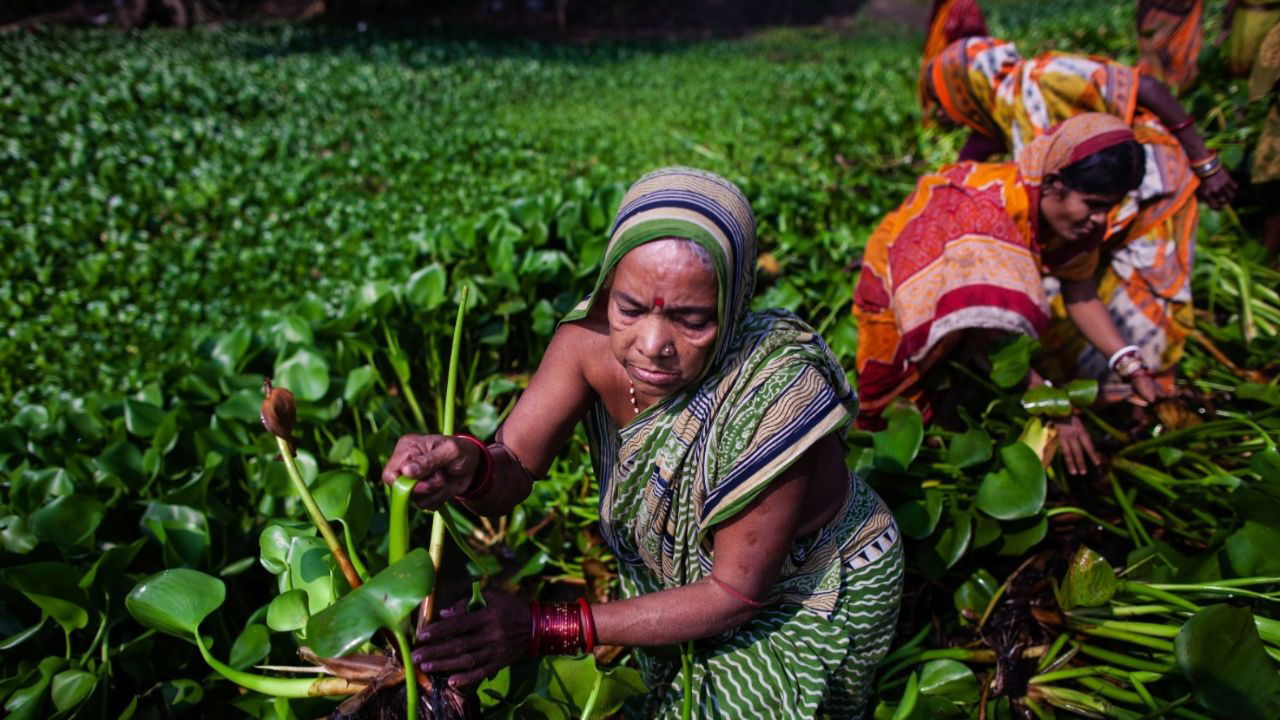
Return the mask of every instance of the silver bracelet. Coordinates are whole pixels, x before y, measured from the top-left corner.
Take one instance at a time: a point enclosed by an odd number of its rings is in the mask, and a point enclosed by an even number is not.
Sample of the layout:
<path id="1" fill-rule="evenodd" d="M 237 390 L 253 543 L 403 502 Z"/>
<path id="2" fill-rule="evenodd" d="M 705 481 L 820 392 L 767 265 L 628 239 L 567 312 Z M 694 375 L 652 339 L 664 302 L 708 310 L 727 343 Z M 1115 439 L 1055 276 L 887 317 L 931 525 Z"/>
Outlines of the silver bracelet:
<path id="1" fill-rule="evenodd" d="M 1110 358 L 1108 362 L 1108 367 L 1113 370 L 1114 370 L 1119 359 L 1130 353 L 1141 353 L 1141 349 L 1134 345 L 1128 345 L 1115 352 Z"/>

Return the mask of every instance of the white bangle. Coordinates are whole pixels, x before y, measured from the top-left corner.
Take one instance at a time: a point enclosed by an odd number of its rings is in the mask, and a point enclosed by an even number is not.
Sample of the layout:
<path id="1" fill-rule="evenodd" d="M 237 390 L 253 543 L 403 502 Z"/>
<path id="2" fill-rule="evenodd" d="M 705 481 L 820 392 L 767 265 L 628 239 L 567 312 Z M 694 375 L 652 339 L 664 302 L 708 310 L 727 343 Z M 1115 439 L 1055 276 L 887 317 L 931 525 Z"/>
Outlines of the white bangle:
<path id="1" fill-rule="evenodd" d="M 1139 347 L 1132 345 L 1128 345 L 1115 352 L 1110 358 L 1108 362 L 1108 367 L 1113 370 L 1114 370 L 1118 360 L 1124 356 L 1131 353 L 1141 353 L 1141 349 Z"/>

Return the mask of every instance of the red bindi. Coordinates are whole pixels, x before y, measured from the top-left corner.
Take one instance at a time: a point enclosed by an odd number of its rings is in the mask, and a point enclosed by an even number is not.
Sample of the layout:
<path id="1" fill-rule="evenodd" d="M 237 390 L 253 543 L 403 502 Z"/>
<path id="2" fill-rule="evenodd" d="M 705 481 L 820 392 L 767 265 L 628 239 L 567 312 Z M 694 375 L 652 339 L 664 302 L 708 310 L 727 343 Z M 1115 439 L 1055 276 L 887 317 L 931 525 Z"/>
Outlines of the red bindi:
<path id="1" fill-rule="evenodd" d="M 660 309 L 664 307 L 664 299 L 661 297 L 655 297 L 653 303 L 655 308 Z"/>

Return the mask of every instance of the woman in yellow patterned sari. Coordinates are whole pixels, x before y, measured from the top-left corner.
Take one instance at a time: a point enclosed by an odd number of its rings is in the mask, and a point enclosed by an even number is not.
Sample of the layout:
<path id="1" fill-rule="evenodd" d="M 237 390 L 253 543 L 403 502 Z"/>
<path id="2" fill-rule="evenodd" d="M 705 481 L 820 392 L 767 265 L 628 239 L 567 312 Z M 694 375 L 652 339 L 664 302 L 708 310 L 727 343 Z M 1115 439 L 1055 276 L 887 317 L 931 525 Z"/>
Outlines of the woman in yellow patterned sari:
<path id="1" fill-rule="evenodd" d="M 1146 152 L 1144 181 L 1111 214 L 1103 246 L 1098 290 L 1116 325 L 1139 348 L 1164 390 L 1171 390 L 1175 368 L 1193 324 L 1190 281 L 1198 216 L 1197 195 L 1216 209 L 1231 201 L 1236 186 L 1215 154 L 1207 149 L 1193 122 L 1164 84 L 1138 70 L 1101 57 L 1055 52 L 1024 59 L 1012 43 L 984 35 L 966 36 L 982 26 L 972 19 L 977 6 L 970 1 L 966 22 L 959 23 L 945 13 L 935 15 L 928 50 L 921 73 L 921 96 L 927 118 L 969 127 L 973 132 L 959 159 L 980 160 L 999 152 L 1010 152 L 1016 160 L 1027 144 L 1066 119 L 1088 112 L 1111 114 L 1130 126 Z M 1108 368 L 1105 357 L 1087 343 L 1065 318 L 1061 300 L 1053 299 L 1055 322 L 1042 338 L 1051 378 L 1096 377 L 1104 382 L 1104 398 L 1112 402 L 1128 396 L 1128 389 Z M 1056 283 L 1046 285 L 1051 297 L 1056 296 Z"/>

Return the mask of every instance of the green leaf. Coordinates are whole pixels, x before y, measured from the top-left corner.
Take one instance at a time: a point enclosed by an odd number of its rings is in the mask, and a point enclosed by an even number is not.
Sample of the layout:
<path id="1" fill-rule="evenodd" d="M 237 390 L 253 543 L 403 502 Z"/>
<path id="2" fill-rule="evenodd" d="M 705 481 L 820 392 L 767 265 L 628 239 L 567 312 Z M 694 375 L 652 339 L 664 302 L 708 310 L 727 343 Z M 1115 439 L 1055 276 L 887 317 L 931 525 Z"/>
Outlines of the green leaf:
<path id="1" fill-rule="evenodd" d="M 225 600 L 225 584 L 217 578 L 198 571 L 182 568 L 162 571 L 140 582 L 127 596 L 125 603 L 131 615 L 144 626 L 160 631 L 189 639 L 197 633 L 199 626 L 207 616 L 219 608 Z"/>
<path id="2" fill-rule="evenodd" d="M 62 657 L 45 657 L 38 665 L 39 677 L 32 683 L 12 693 L 3 707 L 9 714 L 6 720 L 33 720 L 44 717 L 41 713 L 46 694 L 54 676 L 66 662 Z"/>
<path id="3" fill-rule="evenodd" d="M 1047 487 L 1044 469 L 1034 451 L 1022 443 L 1015 443 L 1001 448 L 1001 457 L 1006 467 L 998 471 L 987 473 L 980 486 L 975 501 L 977 507 L 992 517 L 1003 520 L 1014 520 L 1033 516 L 1040 511 L 1045 502 Z"/>
<path id="4" fill-rule="evenodd" d="M 875 469 L 892 473 L 905 473 L 916 456 L 923 440 L 923 421 L 920 412 L 910 405 L 900 404 L 883 413 L 888 422 L 886 429 L 873 435 Z"/>
<path id="5" fill-rule="evenodd" d="M 545 694 L 551 700 L 565 704 L 578 718 L 599 677 L 600 688 L 591 718 L 605 718 L 617 712 L 628 698 L 642 694 L 647 690 L 637 670 L 623 666 L 616 666 L 603 671 L 598 668 L 593 655 L 589 654 L 578 658 L 562 657 L 553 657 L 545 659 L 539 669 L 538 688 L 545 688 Z"/>
<path id="6" fill-rule="evenodd" d="M 373 502 L 370 484 L 354 473 L 347 471 L 329 471 L 318 476 L 314 485 L 313 496 L 325 518 L 329 520 L 340 520 L 347 523 L 355 540 L 361 540 L 367 531 L 373 510 Z"/>
<path id="7" fill-rule="evenodd" d="M 1248 609 L 1218 604 L 1204 608 L 1184 623 L 1175 638 L 1174 651 L 1180 669 L 1193 686 L 1195 695 L 1200 704 L 1216 715 L 1244 720 L 1255 718 L 1262 720 L 1280 717 L 1280 676 L 1268 655 L 1260 638 L 1252 615 Z"/>
<path id="8" fill-rule="evenodd" d="M 309 612 L 313 615 L 331 606 L 347 589 L 347 585 L 325 543 L 321 538 L 310 536 L 292 537 L 287 559 L 289 571 L 287 576 L 288 588 L 306 590 Z"/>
<path id="9" fill-rule="evenodd" d="M 213 348 L 211 354 L 214 361 L 224 372 L 231 373 L 237 370 L 240 361 L 249 347 L 252 339 L 252 334 L 248 327 L 241 325 L 232 331 L 220 336 Z"/>
<path id="10" fill-rule="evenodd" d="M 913 671 L 909 676 L 901 699 L 894 714 L 891 716 L 891 720 L 916 720 L 925 714 L 916 710 L 923 710 L 919 706 L 920 693 L 917 673 Z"/>
<path id="11" fill-rule="evenodd" d="M 985 569 L 978 569 L 953 593 L 953 602 L 956 609 L 967 620 L 976 621 L 985 611 L 999 585 L 993 576 Z"/>
<path id="12" fill-rule="evenodd" d="M 353 369 L 348 373 L 343 393 L 343 398 L 346 402 L 350 403 L 359 397 L 363 390 L 371 384 L 377 376 L 376 370 L 371 365 L 362 365 Z"/>
<path id="13" fill-rule="evenodd" d="M 51 685 L 51 693 L 55 708 L 60 712 L 74 707 L 82 702 L 92 691 L 97 682 L 97 677 L 88 672 L 74 669 L 67 669 L 54 676 Z"/>
<path id="14" fill-rule="evenodd" d="M 310 616 L 306 591 L 300 589 L 290 590 L 275 597 L 268 607 L 266 618 L 267 625 L 272 631 L 285 632 L 304 628 Z"/>
<path id="15" fill-rule="evenodd" d="M 161 408 L 146 402 L 126 397 L 124 401 L 124 414 L 126 429 L 131 433 L 138 436 L 150 438 L 154 434 L 166 417 L 166 412 Z"/>
<path id="16" fill-rule="evenodd" d="M 1021 398 L 1021 405 L 1030 415 L 1045 415 L 1053 417 L 1069 417 L 1072 412 L 1072 404 L 1066 390 L 1045 385 L 1041 385 L 1027 390 Z"/>
<path id="17" fill-rule="evenodd" d="M 1065 389 L 1072 405 L 1079 408 L 1084 408 L 1092 406 L 1096 400 L 1099 393 L 1099 384 L 1097 380 L 1091 379 L 1075 379 L 1066 384 Z"/>
<path id="18" fill-rule="evenodd" d="M 42 613 L 39 621 L 33 625 L 17 632 L 7 638 L 0 640 L 0 651 L 9 650 L 20 645 L 38 633 L 44 626 L 49 617 L 46 613 Z"/>
<path id="19" fill-rule="evenodd" d="M 215 408 L 215 413 L 220 418 L 237 420 L 248 423 L 255 423 L 260 421 L 260 412 L 263 400 L 263 395 L 261 391 L 256 389 L 241 389 L 232 394 Z"/>
<path id="20" fill-rule="evenodd" d="M 924 489 L 924 498 L 909 501 L 895 508 L 894 513 L 896 519 L 902 532 L 909 537 L 917 539 L 922 539 L 932 534 L 938 523 L 943 509 L 943 495 L 941 491 L 935 488 Z"/>
<path id="21" fill-rule="evenodd" d="M 959 703 L 976 703 L 979 696 L 978 682 L 973 672 L 961 662 L 949 659 L 939 659 L 928 662 L 920 669 L 919 688 L 921 694 L 944 698 Z"/>
<path id="22" fill-rule="evenodd" d="M 938 554 L 946 568 L 951 568 L 962 558 L 969 545 L 972 535 L 972 524 L 973 517 L 969 512 L 952 509 L 949 515 L 951 522 L 950 526 L 945 529 L 935 544 L 934 549 Z"/>
<path id="23" fill-rule="evenodd" d="M 993 443 L 988 433 L 979 427 L 971 427 L 963 433 L 953 438 L 948 448 L 945 462 L 950 465 L 959 469 L 975 466 L 987 461 L 992 457 L 993 449 Z"/>
<path id="24" fill-rule="evenodd" d="M 209 528 L 205 514 L 188 506 L 151 502 L 139 521 L 144 533 L 156 540 L 163 548 L 166 563 L 171 566 L 195 566 L 202 563 L 210 543 Z"/>
<path id="25" fill-rule="evenodd" d="M 1114 569 L 1103 557 L 1083 544 L 1073 556 L 1061 587 L 1061 605 L 1063 610 L 1070 610 L 1076 607 L 1100 607 L 1109 601 L 1115 594 L 1119 585 Z"/>
<path id="26" fill-rule="evenodd" d="M 276 365 L 273 381 L 275 387 L 281 387 L 290 390 L 298 400 L 313 402 L 323 399 L 330 386 L 329 366 L 322 356 L 307 348 L 300 348 L 293 355 Z"/>
<path id="27" fill-rule="evenodd" d="M 276 521 L 264 528 L 259 537 L 260 559 L 262 566 L 274 575 L 284 574 L 289 568 L 289 551 L 295 537 L 315 537 L 317 530 L 308 523 L 281 521 Z"/>
<path id="28" fill-rule="evenodd" d="M 1280 545 L 1280 529 L 1248 519 L 1243 526 L 1225 539 L 1224 547 L 1228 560 L 1233 572 L 1242 577 L 1276 574 L 1280 573 L 1280 553 L 1276 553 Z"/>
<path id="29" fill-rule="evenodd" d="M 441 306 L 446 299 L 447 274 L 444 268 L 439 263 L 433 263 L 414 272 L 409 278 L 406 285 L 406 299 L 416 308 L 422 310 L 433 310 Z"/>
<path id="30" fill-rule="evenodd" d="M 1002 388 L 1011 388 L 1024 380 L 1030 368 L 1031 359 L 1039 344 L 1031 337 L 1024 335 L 1018 335 L 989 355 L 992 367 L 990 377 L 993 383 Z"/>
<path id="31" fill-rule="evenodd" d="M 20 592 L 56 621 L 66 633 L 83 628 L 88 624 L 88 598 L 78 584 L 79 574 L 72 566 L 55 562 L 40 562 L 5 569 L 0 575 L 6 584 Z"/>
<path id="32" fill-rule="evenodd" d="M 998 554 L 1005 556 L 1019 556 L 1040 542 L 1046 537 L 1048 530 L 1048 521 L 1043 513 L 1029 518 L 1004 523 L 1003 541 Z"/>
<path id="33" fill-rule="evenodd" d="M 31 529 L 40 540 L 51 542 L 61 547 L 70 547 L 90 544 L 94 533 L 105 515 L 105 506 L 96 499 L 78 494 L 72 494 L 57 498 L 31 515 L 30 520 Z"/>
<path id="34" fill-rule="evenodd" d="M 269 633 L 266 626 L 255 623 L 247 626 L 240 634 L 233 643 L 228 664 L 235 669 L 244 670 L 259 662 L 268 656 L 271 647 Z"/>
<path id="35" fill-rule="evenodd" d="M 396 629 L 400 623 L 430 591 L 435 579 L 430 557 L 425 549 L 419 547 L 373 577 L 369 582 L 354 590 L 320 613 L 312 616 L 307 625 L 307 637 L 312 649 L 322 657 L 335 657 L 347 654 L 371 638 L 379 628 Z"/>

